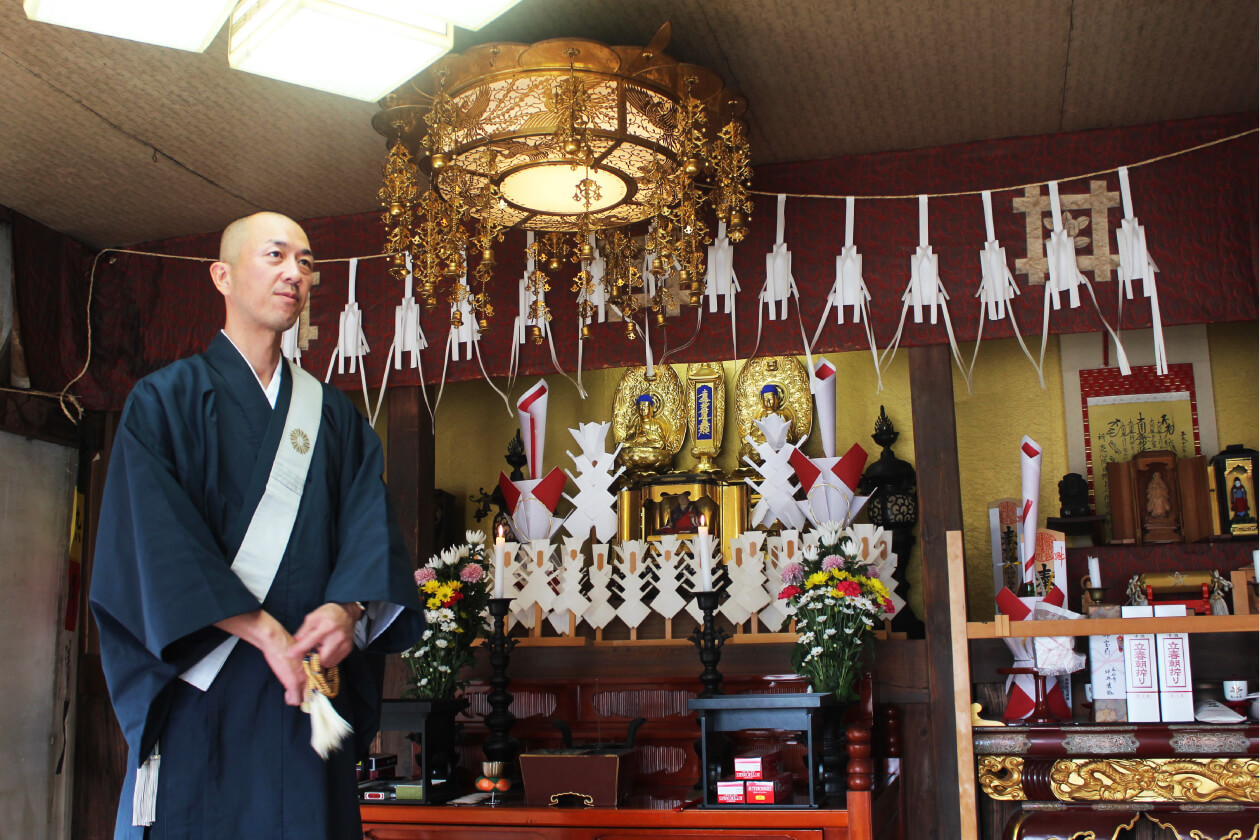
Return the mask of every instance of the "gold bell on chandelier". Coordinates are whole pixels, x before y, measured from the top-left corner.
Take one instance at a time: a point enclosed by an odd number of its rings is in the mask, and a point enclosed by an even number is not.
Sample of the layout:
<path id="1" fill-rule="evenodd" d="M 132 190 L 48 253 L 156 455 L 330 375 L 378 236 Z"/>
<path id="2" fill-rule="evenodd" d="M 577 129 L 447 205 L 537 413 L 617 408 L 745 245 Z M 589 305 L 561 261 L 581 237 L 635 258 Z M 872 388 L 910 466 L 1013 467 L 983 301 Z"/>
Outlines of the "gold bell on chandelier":
<path id="1" fill-rule="evenodd" d="M 561 267 L 560 259 L 556 256 L 552 256 L 547 262 L 547 266 L 550 271 L 558 271 Z"/>
<path id="2" fill-rule="evenodd" d="M 701 165 L 699 160 L 693 157 L 685 159 L 682 165 L 683 172 L 688 176 L 696 176 L 701 170 Z"/>
<path id="3" fill-rule="evenodd" d="M 496 262 L 495 256 L 493 248 L 487 247 L 482 250 L 481 259 L 483 265 L 490 266 L 494 266 Z"/>
<path id="4" fill-rule="evenodd" d="M 564 153 L 569 156 L 576 156 L 581 150 L 581 145 L 576 138 L 570 137 L 564 141 L 563 146 Z"/>
<path id="5" fill-rule="evenodd" d="M 450 162 L 450 155 L 443 153 L 434 153 L 430 158 L 431 167 L 434 171 L 438 171 L 448 166 Z"/>
<path id="6" fill-rule="evenodd" d="M 537 345 L 541 344 L 543 341 L 543 336 L 541 328 L 536 324 L 531 324 L 527 326 L 527 336 L 531 342 Z"/>
<path id="7" fill-rule="evenodd" d="M 679 278 L 680 286 L 684 288 L 689 288 L 691 283 L 691 273 L 686 267 L 679 270 Z"/>
<path id="8" fill-rule="evenodd" d="M 457 308 L 452 314 L 450 323 L 452 327 L 463 327 L 463 319 L 462 312 Z"/>
<path id="9" fill-rule="evenodd" d="M 401 216 L 405 213 L 405 209 L 402 203 L 398 201 L 390 202 L 389 211 L 390 216 L 395 217 Z"/>
<path id="10" fill-rule="evenodd" d="M 651 270 L 654 275 L 658 275 L 664 272 L 664 265 L 660 256 L 655 256 L 652 261 L 651 266 Z"/>
<path id="11" fill-rule="evenodd" d="M 490 324 L 488 318 L 480 316 L 477 321 L 479 333 L 483 334 L 488 332 Z"/>
<path id="12" fill-rule="evenodd" d="M 586 340 L 592 337 L 591 325 L 585 321 L 581 326 L 580 335 L 580 340 Z"/>
<path id="13" fill-rule="evenodd" d="M 626 338 L 632 340 L 636 338 L 636 326 L 634 321 L 626 321 Z"/>
<path id="14" fill-rule="evenodd" d="M 655 317 L 656 322 L 658 326 L 664 326 L 666 322 L 666 313 L 664 308 L 659 308 L 661 309 L 656 310 Z"/>
<path id="15" fill-rule="evenodd" d="M 594 250 L 589 241 L 583 241 L 579 247 L 579 258 L 584 262 L 591 262 L 594 258 Z"/>
<path id="16" fill-rule="evenodd" d="M 690 306 L 697 307 L 701 305 L 701 293 L 698 289 L 694 289 L 689 292 L 688 303 Z"/>

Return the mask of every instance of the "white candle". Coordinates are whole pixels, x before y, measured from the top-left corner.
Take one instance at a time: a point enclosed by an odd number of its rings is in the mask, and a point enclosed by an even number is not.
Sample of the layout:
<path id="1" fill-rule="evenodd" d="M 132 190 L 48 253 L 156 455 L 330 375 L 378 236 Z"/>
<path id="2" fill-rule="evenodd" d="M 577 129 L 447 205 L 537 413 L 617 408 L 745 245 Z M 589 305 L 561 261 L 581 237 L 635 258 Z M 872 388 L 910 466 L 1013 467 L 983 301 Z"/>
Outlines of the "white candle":
<path id="1" fill-rule="evenodd" d="M 698 534 L 696 541 L 696 551 L 699 560 L 701 579 L 701 590 L 706 592 L 713 591 L 713 585 L 708 527 L 702 515 L 699 520 Z"/>
<path id="2" fill-rule="evenodd" d="M 493 590 L 493 597 L 498 598 L 504 597 L 505 560 L 505 538 L 502 525 L 500 526 L 495 540 L 494 547 Z"/>
<path id="3" fill-rule="evenodd" d="M 1091 588 L 1101 588 L 1101 581 L 1098 557 L 1090 556 L 1087 560 L 1090 583 Z"/>
<path id="4" fill-rule="evenodd" d="M 1257 582 L 1260 582 L 1260 550 L 1253 550 L 1253 563 L 1255 574 L 1255 578 Z"/>

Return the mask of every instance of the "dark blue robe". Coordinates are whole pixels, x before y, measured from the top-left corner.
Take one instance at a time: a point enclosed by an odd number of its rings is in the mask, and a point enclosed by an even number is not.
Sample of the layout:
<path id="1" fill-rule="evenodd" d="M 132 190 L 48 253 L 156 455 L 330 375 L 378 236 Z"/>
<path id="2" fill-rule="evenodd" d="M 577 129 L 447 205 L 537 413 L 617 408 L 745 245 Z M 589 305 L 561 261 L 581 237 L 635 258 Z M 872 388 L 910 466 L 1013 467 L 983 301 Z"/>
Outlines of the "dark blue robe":
<path id="1" fill-rule="evenodd" d="M 375 733 L 379 720 L 379 697 L 364 652 L 356 650 L 340 665 L 341 691 L 333 705 L 355 729 L 355 741 L 323 761 L 309 745 L 309 716 L 284 702 L 283 689 L 257 649 L 240 641 L 205 694 L 177 677 L 227 636 L 212 624 L 261 605 L 229 568 L 264 490 L 285 421 L 293 380 L 286 363 L 274 411 L 245 360 L 220 332 L 204 355 L 181 360 L 139 381 L 127 400 L 113 447 L 100 518 L 92 577 L 91 606 L 100 630 L 102 660 L 114 708 L 129 746 L 128 771 L 121 798 L 115 838 L 141 838 L 145 831 L 130 826 L 135 772 L 160 738 L 161 759 L 155 824 L 149 829 L 149 838 L 295 838 L 361 838 L 354 764 Z M 288 548 L 262 606 L 293 634 L 308 612 L 327 602 L 386 601 L 407 608 L 367 649 L 375 653 L 404 651 L 421 634 L 423 618 L 405 549 L 385 496 L 380 440 L 343 394 L 325 385 L 318 439 Z"/>

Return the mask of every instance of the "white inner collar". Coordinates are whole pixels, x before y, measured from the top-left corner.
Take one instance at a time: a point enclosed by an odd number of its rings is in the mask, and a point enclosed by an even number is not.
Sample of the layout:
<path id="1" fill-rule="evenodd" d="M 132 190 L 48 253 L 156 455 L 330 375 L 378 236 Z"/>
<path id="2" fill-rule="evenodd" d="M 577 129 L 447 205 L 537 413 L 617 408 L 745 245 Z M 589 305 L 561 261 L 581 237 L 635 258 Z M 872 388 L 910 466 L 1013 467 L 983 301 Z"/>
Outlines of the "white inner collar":
<path id="1" fill-rule="evenodd" d="M 273 409 L 277 402 L 281 378 L 281 367 L 285 361 L 282 354 L 271 377 L 269 384 L 264 386 L 252 365 L 240 349 L 222 329 L 221 332 L 246 363 L 247 367 L 254 376 L 256 381 Z"/>

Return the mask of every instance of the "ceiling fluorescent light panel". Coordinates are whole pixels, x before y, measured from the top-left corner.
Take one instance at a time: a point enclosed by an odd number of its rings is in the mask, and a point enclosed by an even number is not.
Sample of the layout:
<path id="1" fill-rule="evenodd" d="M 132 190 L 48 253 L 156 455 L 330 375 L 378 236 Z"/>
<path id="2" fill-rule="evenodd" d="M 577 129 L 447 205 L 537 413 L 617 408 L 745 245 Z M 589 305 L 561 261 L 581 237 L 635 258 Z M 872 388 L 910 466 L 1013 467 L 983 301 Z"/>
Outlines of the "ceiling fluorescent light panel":
<path id="1" fill-rule="evenodd" d="M 233 68 L 366 101 L 378 100 L 450 50 L 452 43 L 452 26 L 418 11 L 416 4 L 375 0 L 243 0 L 231 16 L 229 62 Z"/>
<path id="2" fill-rule="evenodd" d="M 28 18 L 37 21 L 162 46 L 197 52 L 203 51 L 222 28 L 237 0 L 25 0 L 24 9 Z"/>

